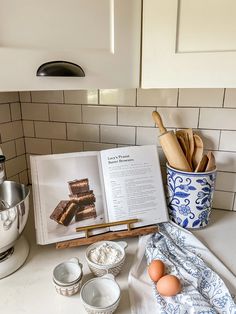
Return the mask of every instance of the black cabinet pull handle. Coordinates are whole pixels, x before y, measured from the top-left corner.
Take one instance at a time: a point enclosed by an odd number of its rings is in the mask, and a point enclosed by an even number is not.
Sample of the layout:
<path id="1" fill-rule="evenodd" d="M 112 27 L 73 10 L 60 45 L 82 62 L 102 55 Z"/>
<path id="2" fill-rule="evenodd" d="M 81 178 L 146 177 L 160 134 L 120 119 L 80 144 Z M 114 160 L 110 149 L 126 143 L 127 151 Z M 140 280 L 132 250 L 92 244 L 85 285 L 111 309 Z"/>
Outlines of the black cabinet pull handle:
<path id="1" fill-rule="evenodd" d="M 61 77 L 59 76 L 66 77 L 85 77 L 85 73 L 83 69 L 78 65 L 74 63 L 65 61 L 51 61 L 43 64 L 37 69 L 37 71 L 36 75 L 39 76 L 56 76 Z"/>

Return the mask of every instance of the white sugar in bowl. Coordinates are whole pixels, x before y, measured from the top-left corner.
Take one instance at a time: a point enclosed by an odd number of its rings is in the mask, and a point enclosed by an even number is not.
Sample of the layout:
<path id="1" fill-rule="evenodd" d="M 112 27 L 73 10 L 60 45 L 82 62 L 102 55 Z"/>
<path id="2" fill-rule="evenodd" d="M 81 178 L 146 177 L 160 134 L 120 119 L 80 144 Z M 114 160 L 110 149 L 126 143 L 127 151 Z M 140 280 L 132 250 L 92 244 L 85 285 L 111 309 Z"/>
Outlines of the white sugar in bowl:
<path id="1" fill-rule="evenodd" d="M 127 246 L 127 242 L 123 241 L 116 242 L 110 241 L 99 241 L 89 246 L 86 251 L 86 260 L 91 271 L 95 276 L 102 276 L 109 273 L 114 275 L 114 276 L 118 275 L 122 268 L 124 264 L 126 255 L 125 250 Z"/>

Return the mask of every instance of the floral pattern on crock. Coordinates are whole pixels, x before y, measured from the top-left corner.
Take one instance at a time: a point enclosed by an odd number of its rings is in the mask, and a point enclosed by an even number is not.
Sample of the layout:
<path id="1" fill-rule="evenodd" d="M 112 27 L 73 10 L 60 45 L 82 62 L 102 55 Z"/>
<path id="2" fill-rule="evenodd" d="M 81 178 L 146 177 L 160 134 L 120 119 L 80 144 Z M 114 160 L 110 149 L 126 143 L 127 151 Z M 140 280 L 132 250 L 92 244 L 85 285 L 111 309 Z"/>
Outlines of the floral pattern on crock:
<path id="1" fill-rule="evenodd" d="M 207 176 L 207 180 L 203 175 L 195 174 L 183 175 L 177 171 L 167 168 L 167 202 L 169 211 L 170 219 L 185 228 L 193 228 L 206 226 L 208 224 L 212 203 L 216 173 L 213 173 Z"/>
<path id="2" fill-rule="evenodd" d="M 157 291 L 155 283 L 153 283 L 153 290 L 159 309 L 159 314 L 187 314 L 191 313 L 198 314 L 236 314 L 236 305 L 228 289 L 221 278 L 204 262 L 194 243 L 193 239 L 181 230 L 181 228 L 172 223 L 163 223 L 158 225 L 160 231 L 152 236 L 149 241 L 146 250 L 147 265 L 154 259 L 161 259 L 165 264 L 167 273 L 175 275 L 181 280 L 182 290 L 178 295 L 171 297 L 162 297 Z"/>

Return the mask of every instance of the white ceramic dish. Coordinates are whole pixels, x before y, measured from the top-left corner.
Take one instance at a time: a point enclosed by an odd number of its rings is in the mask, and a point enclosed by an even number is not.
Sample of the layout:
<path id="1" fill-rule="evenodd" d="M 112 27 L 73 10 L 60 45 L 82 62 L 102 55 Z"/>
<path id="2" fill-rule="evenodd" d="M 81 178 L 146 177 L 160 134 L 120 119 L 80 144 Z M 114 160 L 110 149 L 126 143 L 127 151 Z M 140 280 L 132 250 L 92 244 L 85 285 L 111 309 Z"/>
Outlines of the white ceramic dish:
<path id="1" fill-rule="evenodd" d="M 64 296 L 71 296 L 77 293 L 80 289 L 82 285 L 82 278 L 76 282 L 73 283 L 73 284 L 65 286 L 57 284 L 53 279 L 53 282 L 54 286 L 57 292 L 58 293 Z"/>
<path id="2" fill-rule="evenodd" d="M 65 286 L 70 285 L 76 282 L 81 278 L 82 274 L 82 266 L 77 258 L 73 258 L 69 260 L 61 263 L 54 268 L 53 273 L 53 278 L 54 282 L 61 286 Z"/>
<path id="3" fill-rule="evenodd" d="M 117 308 L 119 304 L 120 300 L 120 290 L 119 286 L 114 279 L 114 277 L 112 274 L 108 274 L 98 278 L 94 278 L 85 283 L 81 289 L 80 297 L 86 311 L 90 314 L 112 314 Z"/>
<path id="4" fill-rule="evenodd" d="M 82 285 L 83 272 L 82 271 L 82 265 L 77 258 L 73 258 L 69 260 L 62 263 L 61 263 L 54 268 L 53 273 L 53 283 L 55 288 L 58 293 L 64 296 L 70 296 L 78 292 Z"/>
<path id="5" fill-rule="evenodd" d="M 125 250 L 127 246 L 127 242 L 123 241 L 116 242 L 110 241 L 99 241 L 89 246 L 86 251 L 86 260 L 91 271 L 95 276 L 102 276 L 109 273 L 115 276 L 118 275 L 122 268 L 124 264 L 126 255 Z M 117 262 L 112 264 L 106 265 L 99 264 L 92 261 L 91 260 L 89 256 L 90 256 L 90 251 L 93 249 L 105 243 L 112 245 L 115 248 L 119 250 L 120 250 L 122 258 Z"/>

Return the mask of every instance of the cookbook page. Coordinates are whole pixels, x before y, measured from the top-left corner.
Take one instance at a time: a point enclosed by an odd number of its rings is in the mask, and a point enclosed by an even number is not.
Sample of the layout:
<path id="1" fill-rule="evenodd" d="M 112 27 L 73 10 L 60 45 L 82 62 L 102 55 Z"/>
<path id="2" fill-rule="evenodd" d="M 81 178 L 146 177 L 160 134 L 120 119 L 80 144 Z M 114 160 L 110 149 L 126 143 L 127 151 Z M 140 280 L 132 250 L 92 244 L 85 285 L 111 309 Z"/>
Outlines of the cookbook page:
<path id="1" fill-rule="evenodd" d="M 156 146 L 152 145 L 143 146 L 125 147 L 114 149 L 105 150 L 101 152 L 101 159 L 107 207 L 109 222 L 138 218 L 140 221 L 133 226 L 137 227 L 149 225 L 161 222 L 168 221 L 168 215 L 163 185 L 160 168 L 159 158 Z M 120 227 L 112 227 L 111 230 L 123 230 L 124 226 Z"/>
<path id="2" fill-rule="evenodd" d="M 39 244 L 45 244 L 84 237 L 84 232 L 77 232 L 74 230 L 78 227 L 93 225 L 106 222 L 103 199 L 99 163 L 99 152 L 80 152 L 76 153 L 61 154 L 38 156 L 31 156 L 31 166 L 33 175 L 32 178 L 32 183 L 34 199 L 34 206 L 36 214 L 35 224 L 40 236 L 37 239 Z M 106 232 L 108 229 L 98 229 L 90 233 L 95 234 Z"/>

